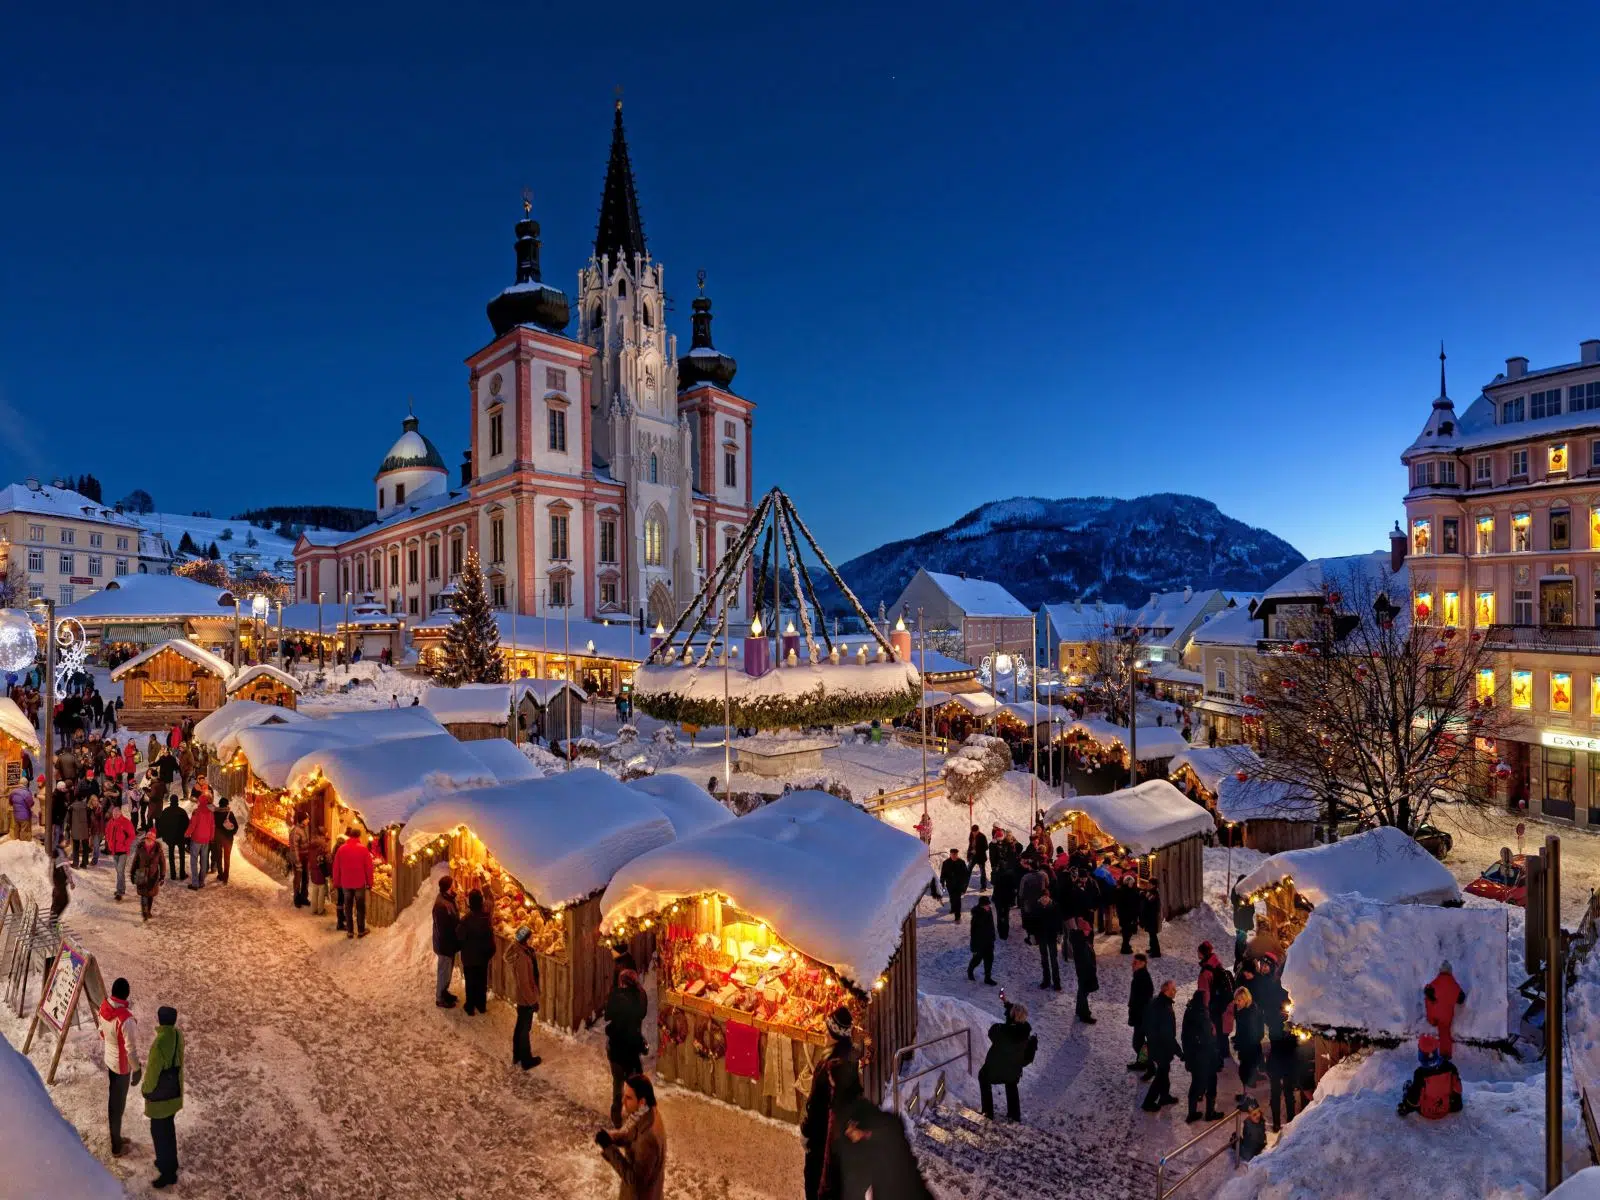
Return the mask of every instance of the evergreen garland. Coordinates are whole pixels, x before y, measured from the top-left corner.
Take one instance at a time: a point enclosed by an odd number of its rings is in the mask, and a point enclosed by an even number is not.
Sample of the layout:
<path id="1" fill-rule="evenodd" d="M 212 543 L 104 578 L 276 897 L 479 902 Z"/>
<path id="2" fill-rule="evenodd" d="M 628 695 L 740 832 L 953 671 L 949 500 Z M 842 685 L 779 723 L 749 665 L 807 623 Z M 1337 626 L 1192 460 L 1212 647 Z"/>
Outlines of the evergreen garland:
<path id="1" fill-rule="evenodd" d="M 734 726 L 762 730 L 847 725 L 900 718 L 914 709 L 921 699 L 921 684 L 911 684 L 878 692 L 828 691 L 823 681 L 813 689 L 798 695 L 775 695 L 731 698 L 731 716 Z M 708 728 L 724 724 L 724 698 L 689 696 L 677 692 L 649 690 L 656 681 L 646 678 L 642 670 L 636 677 L 635 702 L 639 710 L 659 720 Z M 848 672 L 850 667 L 836 668 Z"/>
<path id="2" fill-rule="evenodd" d="M 456 687 L 470 683 L 499 683 L 505 681 L 504 663 L 500 649 L 498 628 L 476 552 L 468 551 L 453 600 L 452 607 L 457 619 L 447 628 L 444 646 L 444 659 L 439 679 L 446 686 Z"/>

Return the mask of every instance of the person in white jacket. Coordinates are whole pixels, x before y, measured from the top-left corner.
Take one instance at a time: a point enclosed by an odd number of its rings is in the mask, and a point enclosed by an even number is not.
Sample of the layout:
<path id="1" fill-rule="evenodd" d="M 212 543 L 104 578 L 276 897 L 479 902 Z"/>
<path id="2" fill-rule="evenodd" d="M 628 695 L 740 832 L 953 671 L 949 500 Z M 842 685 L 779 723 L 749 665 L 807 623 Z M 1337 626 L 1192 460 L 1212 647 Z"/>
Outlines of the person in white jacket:
<path id="1" fill-rule="evenodd" d="M 97 1015 L 97 1027 L 103 1043 L 105 1064 L 109 1076 L 108 1117 L 112 1155 L 120 1158 L 129 1151 L 130 1145 L 122 1136 L 121 1127 L 123 1114 L 130 1085 L 138 1083 L 142 1074 L 137 1052 L 138 1029 L 129 1004 L 130 986 L 126 979 L 119 977 L 112 984 L 111 993 L 102 1003 Z"/>

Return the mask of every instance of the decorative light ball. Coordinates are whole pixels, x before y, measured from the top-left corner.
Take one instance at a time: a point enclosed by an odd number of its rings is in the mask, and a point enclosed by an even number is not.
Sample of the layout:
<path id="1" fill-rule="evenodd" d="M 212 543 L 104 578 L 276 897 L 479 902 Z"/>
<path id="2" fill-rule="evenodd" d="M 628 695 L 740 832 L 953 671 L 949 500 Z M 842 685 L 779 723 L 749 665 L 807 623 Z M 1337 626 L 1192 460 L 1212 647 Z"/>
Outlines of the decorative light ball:
<path id="1" fill-rule="evenodd" d="M 0 609 L 0 671 L 12 673 L 25 672 L 34 665 L 37 655 L 37 642 L 33 623 L 26 613 L 16 609 Z"/>

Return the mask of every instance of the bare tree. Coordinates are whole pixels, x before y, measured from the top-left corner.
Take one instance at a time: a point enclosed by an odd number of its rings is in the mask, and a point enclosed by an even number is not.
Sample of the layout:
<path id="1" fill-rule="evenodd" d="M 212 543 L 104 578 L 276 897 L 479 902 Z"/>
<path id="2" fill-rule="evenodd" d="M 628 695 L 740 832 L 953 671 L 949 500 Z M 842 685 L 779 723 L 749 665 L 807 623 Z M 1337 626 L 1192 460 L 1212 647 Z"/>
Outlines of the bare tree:
<path id="1" fill-rule="evenodd" d="M 1421 609 L 1411 597 L 1434 593 L 1426 578 L 1388 571 L 1388 564 L 1374 557 L 1324 580 L 1323 596 L 1287 615 L 1280 610 L 1277 649 L 1266 656 L 1248 686 L 1261 731 L 1262 777 L 1291 784 L 1295 793 L 1315 796 L 1329 824 L 1352 819 L 1360 825 L 1392 825 L 1414 834 L 1438 801 L 1484 801 L 1491 790 L 1496 740 L 1510 720 L 1496 687 L 1495 657 L 1481 634 L 1442 623 L 1461 615 Z"/>
<path id="2" fill-rule="evenodd" d="M 22 559 L 13 553 L 7 560 L 4 570 L 0 572 L 0 608 L 15 608 L 24 606 L 27 595 L 27 574 Z"/>
<path id="3" fill-rule="evenodd" d="M 1148 641 L 1148 632 L 1136 623 L 1137 611 L 1125 608 L 1107 609 L 1103 627 L 1088 645 L 1083 673 L 1091 695 L 1098 697 L 1105 706 L 1108 719 L 1114 722 L 1131 724 L 1132 716 L 1127 710 L 1131 679 Z"/>

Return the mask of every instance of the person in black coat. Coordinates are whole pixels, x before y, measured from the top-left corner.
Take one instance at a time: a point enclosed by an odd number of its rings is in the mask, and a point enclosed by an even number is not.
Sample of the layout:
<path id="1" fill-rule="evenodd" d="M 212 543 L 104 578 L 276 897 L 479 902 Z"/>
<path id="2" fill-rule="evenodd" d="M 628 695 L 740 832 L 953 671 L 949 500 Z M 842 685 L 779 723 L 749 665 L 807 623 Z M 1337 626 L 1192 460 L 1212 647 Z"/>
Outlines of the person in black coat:
<path id="1" fill-rule="evenodd" d="M 1069 923 L 1069 940 L 1076 979 L 1076 1019 L 1083 1023 L 1096 1023 L 1088 1004 L 1088 996 L 1098 990 L 1097 960 L 1094 945 L 1093 927 L 1088 918 L 1080 916 Z"/>
<path id="2" fill-rule="evenodd" d="M 974 824 L 970 829 L 966 855 L 969 881 L 975 871 L 980 881 L 979 892 L 988 891 L 987 865 L 989 854 L 989 842 L 978 825 Z"/>
<path id="3" fill-rule="evenodd" d="M 1159 934 L 1163 921 L 1163 905 L 1159 887 L 1153 879 L 1143 891 L 1143 898 L 1139 921 L 1140 927 L 1145 930 L 1148 936 L 1148 955 L 1151 960 L 1162 957 L 1159 938 Z"/>
<path id="4" fill-rule="evenodd" d="M 989 1033 L 990 1047 L 978 1074 L 982 1114 L 992 1120 L 994 1116 L 992 1087 L 997 1084 L 1004 1086 L 1007 1104 L 1007 1119 L 1016 1122 L 1020 1120 L 1020 1103 L 1018 1087 L 1023 1069 L 1032 1062 L 1037 1050 L 1037 1040 L 1032 1033 L 1026 1007 L 1020 1004 L 1004 1003 L 1005 1020 L 990 1027 Z"/>
<path id="5" fill-rule="evenodd" d="M 469 913 L 458 923 L 457 936 L 464 980 L 465 1002 L 463 1009 L 465 1015 L 484 1014 L 487 1010 L 487 983 L 489 966 L 495 954 L 494 932 L 482 892 L 475 889 L 469 894 Z"/>
<path id="6" fill-rule="evenodd" d="M 1181 1052 L 1191 1078 L 1188 1096 L 1189 1111 L 1185 1121 L 1218 1120 L 1221 1116 L 1215 1108 L 1218 1075 L 1221 1060 L 1218 1048 L 1216 1029 L 1208 1005 L 1206 993 L 1197 989 L 1192 995 L 1182 1019 Z M 1206 1100 L 1206 1109 L 1203 1115 L 1198 1108 L 1201 1097 Z"/>
<path id="7" fill-rule="evenodd" d="M 966 889 L 969 873 L 967 866 L 960 858 L 958 849 L 951 848 L 948 857 L 941 865 L 939 880 L 944 886 L 949 896 L 954 921 L 959 924 L 961 916 L 961 898 Z"/>
<path id="8" fill-rule="evenodd" d="M 1162 1106 L 1178 1103 L 1170 1089 L 1170 1072 L 1172 1059 L 1180 1053 L 1174 1007 L 1176 985 L 1171 979 L 1164 981 L 1145 1013 L 1143 1029 L 1146 1047 L 1154 1078 L 1141 1106 L 1146 1112 L 1155 1112 Z"/>
<path id="9" fill-rule="evenodd" d="M 819 1200 L 840 1195 L 840 1168 L 835 1147 L 844 1126 L 842 1115 L 862 1094 L 857 1055 L 852 1038 L 853 1019 L 848 1008 L 839 1007 L 828 1020 L 826 1026 L 833 1043 L 826 1055 L 817 1062 L 800 1126 L 804 1149 L 804 1193 L 807 1200 Z"/>
<path id="10" fill-rule="evenodd" d="M 622 1088 L 627 1079 L 641 1072 L 642 1059 L 648 1048 L 642 1029 L 648 1010 L 648 999 L 639 984 L 637 973 L 629 969 L 623 969 L 608 998 L 603 1012 L 606 1023 L 607 1058 L 612 1077 L 611 1129 L 619 1129 L 622 1124 Z"/>
<path id="11" fill-rule="evenodd" d="M 864 1200 L 868 1197 L 902 1200 L 933 1200 L 923 1177 L 900 1118 L 884 1112 L 863 1096 L 855 1101 L 845 1110 L 843 1133 L 838 1145 L 842 1200 Z"/>
<path id="12" fill-rule="evenodd" d="M 1120 954 L 1133 954 L 1132 938 L 1139 928 L 1143 899 L 1139 891 L 1137 877 L 1131 872 L 1123 876 L 1113 894 L 1113 902 L 1122 939 Z"/>
<path id="13" fill-rule="evenodd" d="M 1133 1032 L 1131 1040 L 1136 1059 L 1128 1064 L 1127 1069 L 1145 1072 L 1149 1078 L 1153 1076 L 1146 1045 L 1145 1022 L 1146 1014 L 1154 995 L 1154 984 L 1148 970 L 1147 957 L 1142 954 L 1134 954 L 1127 1006 L 1127 1021 Z"/>
<path id="14" fill-rule="evenodd" d="M 1250 991 L 1244 987 L 1236 988 L 1234 1002 L 1234 1046 L 1237 1056 L 1241 1086 L 1247 1089 L 1252 1086 L 1263 1057 L 1262 1043 L 1265 1032 L 1265 1023 L 1262 1011 L 1255 1005 Z"/>
<path id="15" fill-rule="evenodd" d="M 171 794 L 166 808 L 162 809 L 155 821 L 158 837 L 167 845 L 169 878 L 178 879 L 185 877 L 188 872 L 187 859 L 188 843 L 187 834 L 189 815 L 180 805 L 177 796 Z"/>
<path id="16" fill-rule="evenodd" d="M 971 914 L 970 929 L 970 948 L 972 953 L 967 970 L 968 981 L 974 980 L 974 969 L 981 962 L 984 969 L 984 983 L 992 986 L 995 982 L 992 976 L 996 935 L 993 911 L 988 896 L 980 896 Z"/>
<path id="17" fill-rule="evenodd" d="M 1032 934 L 1038 946 L 1043 977 L 1040 987 L 1061 991 L 1058 951 L 1058 940 L 1063 926 L 1061 913 L 1047 889 L 1040 896 L 1032 917 Z"/>
<path id="18" fill-rule="evenodd" d="M 432 909 L 432 944 L 436 959 L 436 1006 L 445 1008 L 454 1007 L 458 999 L 449 989 L 455 966 L 455 960 L 460 948 L 457 934 L 460 918 L 454 892 L 453 879 L 447 875 L 439 879 L 439 892 Z"/>
<path id="19" fill-rule="evenodd" d="M 1006 843 L 998 842 L 993 851 L 993 901 L 996 912 L 997 935 L 1000 940 L 1008 940 L 1010 925 L 1010 912 L 1017 902 L 1017 893 L 1021 870 L 1020 864 Z"/>

